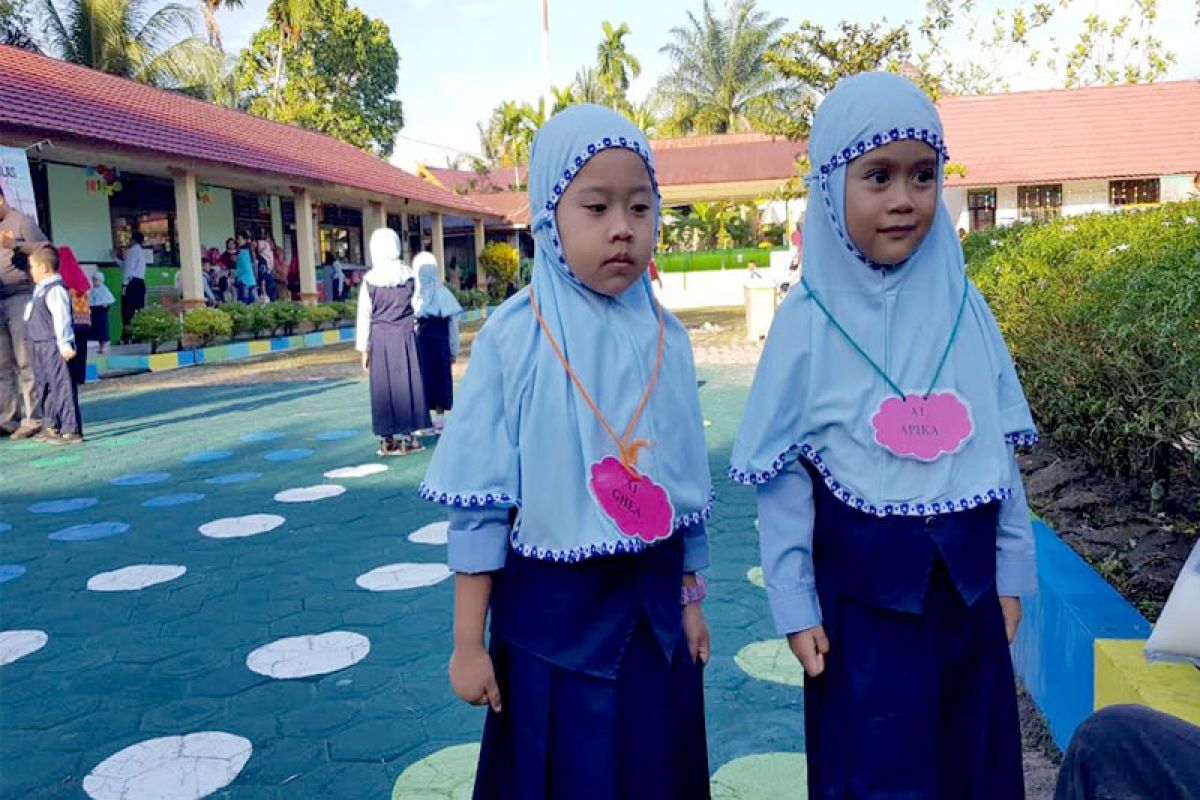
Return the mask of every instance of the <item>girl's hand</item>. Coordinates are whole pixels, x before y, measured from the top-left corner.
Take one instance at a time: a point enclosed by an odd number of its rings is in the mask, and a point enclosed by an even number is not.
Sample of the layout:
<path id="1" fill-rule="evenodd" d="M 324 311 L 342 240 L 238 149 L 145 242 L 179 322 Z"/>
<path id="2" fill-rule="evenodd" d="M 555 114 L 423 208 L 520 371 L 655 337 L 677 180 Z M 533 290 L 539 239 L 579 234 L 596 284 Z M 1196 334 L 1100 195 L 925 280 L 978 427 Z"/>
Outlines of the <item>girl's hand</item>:
<path id="1" fill-rule="evenodd" d="M 824 655 L 829 652 L 829 643 L 822 626 L 818 626 L 794 633 L 788 635 L 788 644 L 794 655 L 801 664 L 809 677 L 815 677 L 821 674 L 825 667 Z"/>
<path id="2" fill-rule="evenodd" d="M 1017 630 L 1022 618 L 1022 610 L 1020 598 L 1016 597 L 1002 596 L 999 600 L 1001 607 L 1005 628 L 1008 643 L 1011 644 L 1014 640 Z"/>
<path id="3" fill-rule="evenodd" d="M 370 355 L 369 351 L 364 351 L 361 358 L 362 368 L 365 371 L 369 371 L 370 359 Z"/>
<path id="4" fill-rule="evenodd" d="M 465 649 L 456 648 L 452 654 L 449 666 L 449 675 L 453 690 L 459 698 L 473 705 L 489 705 L 496 714 L 501 712 L 501 698 L 491 658 L 481 644 Z"/>
<path id="5" fill-rule="evenodd" d="M 698 603 L 690 603 L 683 606 L 682 613 L 683 627 L 690 655 L 694 663 L 698 661 L 702 665 L 706 665 L 710 658 L 710 634 L 703 611 Z"/>

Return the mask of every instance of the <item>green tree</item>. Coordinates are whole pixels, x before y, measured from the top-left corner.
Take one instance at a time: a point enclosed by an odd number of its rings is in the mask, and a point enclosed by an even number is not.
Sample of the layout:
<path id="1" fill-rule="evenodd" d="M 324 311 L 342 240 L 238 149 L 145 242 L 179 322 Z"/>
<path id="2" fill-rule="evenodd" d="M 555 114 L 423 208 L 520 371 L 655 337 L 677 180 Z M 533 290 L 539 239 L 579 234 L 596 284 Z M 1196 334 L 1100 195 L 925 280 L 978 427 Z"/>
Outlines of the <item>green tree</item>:
<path id="1" fill-rule="evenodd" d="M 221 54 L 195 33 L 198 21 L 195 9 L 173 2 L 153 9 L 147 0 L 39 0 L 35 6 L 44 23 L 45 48 L 48 53 L 64 60 L 159 87 L 207 96 L 213 83 L 219 80 L 221 69 Z"/>
<path id="2" fill-rule="evenodd" d="M 271 23 L 258 31 L 240 57 L 237 72 L 238 103 L 251 113 L 323 132 L 385 158 L 392 152 L 397 132 L 403 127 L 402 103 L 395 96 L 399 58 L 386 25 L 349 6 L 345 0 L 315 0 L 314 12 L 294 45 L 284 50 L 278 71 L 283 77 L 276 103 L 274 85 L 279 39 L 278 29 Z"/>
<path id="3" fill-rule="evenodd" d="M 627 50 L 624 39 L 631 32 L 628 24 L 624 22 L 615 27 L 607 20 L 602 23 L 603 38 L 597 49 L 596 73 L 604 94 L 606 104 L 615 109 L 622 110 L 629 104 L 626 95 L 632 78 L 638 77 L 641 72 L 640 62 Z"/>
<path id="4" fill-rule="evenodd" d="M 1008 90 L 1007 77 L 1020 65 L 1051 74 L 1056 82 L 1067 87 L 1100 84 L 1151 82 L 1164 77 L 1176 58 L 1153 33 L 1158 14 L 1158 0 L 1122 0 L 1095 6 L 1097 11 L 1086 16 L 1082 28 L 1065 38 L 1053 34 L 1050 23 L 1077 5 L 1078 0 L 1035 2 L 1023 0 L 995 9 L 989 19 L 983 17 L 977 0 L 927 0 L 925 15 L 918 27 L 920 42 L 919 69 L 949 94 L 985 93 Z M 968 53 L 966 60 L 954 53 Z M 956 42 L 953 48 L 946 44 L 948 40 Z"/>
<path id="5" fill-rule="evenodd" d="M 584 103 L 603 103 L 605 99 L 604 90 L 596 70 L 585 66 L 577 72 L 573 87 L 577 102 Z"/>
<path id="6" fill-rule="evenodd" d="M 732 132 L 754 129 L 789 106 L 797 96 L 794 87 L 780 78 L 764 61 L 764 54 L 774 48 L 786 21 L 756 9 L 754 0 L 730 0 L 724 19 L 715 16 L 708 0 L 704 0 L 700 17 L 688 12 L 688 25 L 672 28 L 671 41 L 659 50 L 672 60 L 671 71 L 659 82 L 659 92 L 671 108 L 666 127 L 675 134 Z"/>
<path id="7" fill-rule="evenodd" d="M 535 135 L 546 119 L 544 101 L 540 99 L 536 105 L 503 100 L 493 111 L 486 126 L 480 125 L 481 149 L 486 160 L 492 167 L 512 167 L 527 164 Z"/>
<path id="8" fill-rule="evenodd" d="M 764 54 L 764 61 L 773 68 L 782 80 L 792 82 L 801 88 L 802 93 L 798 105 L 770 121 L 770 130 L 800 140 L 808 135 L 816 108 L 822 98 L 842 79 L 862 72 L 880 70 L 899 71 L 908 57 L 910 45 L 908 30 L 903 26 L 885 29 L 878 23 L 862 26 L 843 21 L 839 24 L 837 35 L 830 35 L 822 26 L 804 20 L 796 31 L 784 34 L 776 45 Z"/>
<path id="9" fill-rule="evenodd" d="M 283 64 L 285 55 L 298 46 L 305 29 L 318 13 L 317 4 L 319 0 L 271 0 L 267 10 L 267 18 L 275 33 L 274 70 L 271 95 L 271 117 L 275 119 L 275 111 L 278 106 L 283 79 Z"/>
<path id="10" fill-rule="evenodd" d="M 208 34 L 209 44 L 218 50 L 223 51 L 223 47 L 219 25 L 216 18 L 216 12 L 223 8 L 228 10 L 239 9 L 244 6 L 244 0 L 200 0 L 199 6 Z"/>
<path id="11" fill-rule="evenodd" d="M 553 107 L 552 114 L 556 114 L 570 106 L 580 102 L 576 91 L 576 87 L 573 84 L 562 87 L 552 87 L 552 93 Z"/>
<path id="12" fill-rule="evenodd" d="M 28 12 L 28 0 L 0 0 L 0 45 L 8 45 L 36 51 L 38 49 L 32 35 L 33 27 L 32 21 Z"/>

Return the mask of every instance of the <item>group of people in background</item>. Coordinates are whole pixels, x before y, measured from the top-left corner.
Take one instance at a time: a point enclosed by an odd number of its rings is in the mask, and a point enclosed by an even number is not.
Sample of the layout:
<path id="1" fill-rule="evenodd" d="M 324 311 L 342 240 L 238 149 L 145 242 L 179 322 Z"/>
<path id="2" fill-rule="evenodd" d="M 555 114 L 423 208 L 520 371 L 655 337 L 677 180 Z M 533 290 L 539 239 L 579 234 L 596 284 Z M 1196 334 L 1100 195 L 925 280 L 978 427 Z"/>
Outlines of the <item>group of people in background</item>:
<path id="1" fill-rule="evenodd" d="M 0 188 L 0 436 L 22 439 L 33 438 L 51 444 L 77 444 L 83 441 L 82 421 L 78 400 L 78 387 L 86 377 L 86 345 L 92 325 L 91 308 L 91 285 L 69 247 L 55 248 L 31 217 L 8 205 Z"/>
<path id="2" fill-rule="evenodd" d="M 298 265 L 294 257 L 289 261 L 282 248 L 276 244 L 270 231 L 264 228 L 256 236 L 246 229 L 226 240 L 224 253 L 212 247 L 203 253 L 202 279 L 205 299 L 210 304 L 235 301 L 247 304 L 284 299 L 299 299 L 300 289 Z"/>
<path id="3" fill-rule="evenodd" d="M 453 403 L 452 365 L 460 352 L 459 317 L 464 309 L 443 282 L 440 265 L 430 252 L 418 253 L 411 266 L 403 261 L 399 236 L 391 229 L 382 229 L 373 233 L 369 242 L 373 268 L 364 277 L 358 298 L 356 348 L 361 354 L 362 366 L 369 376 L 373 433 L 380 438 L 378 456 L 399 456 L 424 451 L 419 435 L 439 435 Z"/>

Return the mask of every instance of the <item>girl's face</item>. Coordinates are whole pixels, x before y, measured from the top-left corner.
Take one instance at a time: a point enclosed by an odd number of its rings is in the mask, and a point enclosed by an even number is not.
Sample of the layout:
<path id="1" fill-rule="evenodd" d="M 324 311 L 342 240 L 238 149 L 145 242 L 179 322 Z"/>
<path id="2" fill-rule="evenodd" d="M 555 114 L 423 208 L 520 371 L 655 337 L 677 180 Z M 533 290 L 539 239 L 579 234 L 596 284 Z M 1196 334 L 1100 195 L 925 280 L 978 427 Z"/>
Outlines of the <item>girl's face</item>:
<path id="1" fill-rule="evenodd" d="M 614 148 L 602 151 L 591 158 L 570 184 L 558 203 L 556 217 L 562 248 L 572 272 L 587 287 L 598 293 L 615 297 L 621 295 L 643 275 L 653 251 L 655 228 L 654 189 L 643 158 L 630 150 Z"/>
<path id="2" fill-rule="evenodd" d="M 938 159 L 935 149 L 920 141 L 902 140 L 877 148 L 850 162 L 847 168 L 845 198 L 845 219 L 848 233 L 860 252 L 874 263 L 889 266 L 902 262 L 914 252 L 929 230 L 935 215 L 938 198 Z"/>

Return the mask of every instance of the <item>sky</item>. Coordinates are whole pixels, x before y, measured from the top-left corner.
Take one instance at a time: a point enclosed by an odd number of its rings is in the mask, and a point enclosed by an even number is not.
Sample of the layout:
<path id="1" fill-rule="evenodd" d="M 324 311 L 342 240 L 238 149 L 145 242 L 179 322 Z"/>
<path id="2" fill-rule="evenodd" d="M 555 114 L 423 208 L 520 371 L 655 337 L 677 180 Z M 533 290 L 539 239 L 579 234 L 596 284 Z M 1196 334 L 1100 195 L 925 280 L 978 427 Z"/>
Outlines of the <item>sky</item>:
<path id="1" fill-rule="evenodd" d="M 393 162 L 411 171 L 417 162 L 440 167 L 455 153 L 478 154 L 479 142 L 477 126 L 503 100 L 534 101 L 544 93 L 547 80 L 542 57 L 541 0 L 351 0 L 351 4 L 386 23 L 401 59 L 397 92 L 404 106 L 405 124 L 396 145 Z M 640 60 L 644 72 L 631 86 L 630 97 L 640 100 L 669 68 L 669 60 L 658 51 L 670 38 L 670 28 L 687 24 L 687 13 L 699 14 L 702 0 L 548 0 L 550 27 L 549 82 L 557 87 L 569 83 L 582 65 L 593 65 L 603 20 L 629 23 L 628 50 Z M 791 29 L 805 18 L 829 28 L 844 19 L 862 24 L 885 20 L 893 25 L 921 19 L 924 0 L 844 0 L 838 3 L 801 3 L 796 0 L 759 0 L 759 8 L 788 20 Z M 1167 79 L 1200 78 L 1200 49 L 1194 45 L 1200 35 L 1195 0 L 1159 0 L 1159 17 L 1152 31 L 1179 59 Z M 218 13 L 226 50 L 237 53 L 264 22 L 267 0 L 247 0 L 243 9 Z M 1123 0 L 1075 0 L 1055 30 L 1063 33 L 1080 30 L 1083 16 L 1092 11 L 1111 14 L 1113 8 L 1129 4 Z M 1013 62 L 1009 82 L 1013 90 L 1055 87 L 1049 76 Z M 1012 0 L 980 0 L 975 17 L 987 23 L 995 6 L 1012 7 Z M 714 9 L 720 9 L 724 0 L 712 0 Z"/>

